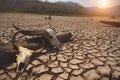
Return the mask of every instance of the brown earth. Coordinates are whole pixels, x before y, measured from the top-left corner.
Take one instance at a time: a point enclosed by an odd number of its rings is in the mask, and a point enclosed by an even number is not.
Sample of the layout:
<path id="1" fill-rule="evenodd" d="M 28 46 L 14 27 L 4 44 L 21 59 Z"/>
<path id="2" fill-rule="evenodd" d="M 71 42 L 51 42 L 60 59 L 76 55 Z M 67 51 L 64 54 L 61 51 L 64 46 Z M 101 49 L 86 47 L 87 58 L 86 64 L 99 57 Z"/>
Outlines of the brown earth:
<path id="1" fill-rule="evenodd" d="M 100 23 L 98 18 L 86 17 L 69 17 L 53 16 L 51 22 L 52 26 L 56 29 L 56 32 L 64 32 L 69 30 L 73 35 L 73 41 L 65 43 L 62 47 L 63 51 L 56 53 L 57 52 L 52 53 L 52 52 L 45 53 L 32 60 L 28 66 L 26 71 L 20 76 L 18 77 L 17 73 L 15 71 L 16 66 L 15 63 L 12 64 L 5 68 L 8 70 L 0 69 L 0 80 L 13 80 L 11 79 L 20 80 L 120 80 L 120 27 L 115 27 L 111 25 Z M 9 42 L 13 34 L 16 30 L 13 28 L 12 24 L 14 24 L 24 29 L 45 29 L 49 27 L 48 22 L 45 18 L 45 16 L 44 15 L 24 14 L 16 14 L 0 13 L 0 37 L 3 42 Z M 115 19 L 115 20 L 120 21 L 119 19 Z M 105 19 L 109 19 L 111 18 L 107 18 Z"/>

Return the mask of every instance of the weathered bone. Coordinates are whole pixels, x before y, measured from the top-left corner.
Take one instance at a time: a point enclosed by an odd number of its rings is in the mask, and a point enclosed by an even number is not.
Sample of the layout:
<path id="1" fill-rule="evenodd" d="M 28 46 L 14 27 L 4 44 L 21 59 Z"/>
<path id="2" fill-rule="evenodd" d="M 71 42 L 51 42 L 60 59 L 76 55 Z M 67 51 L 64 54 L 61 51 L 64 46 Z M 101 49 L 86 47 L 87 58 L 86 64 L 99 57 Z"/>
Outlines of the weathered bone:
<path id="1" fill-rule="evenodd" d="M 19 48 L 19 54 L 15 56 L 17 56 L 16 62 L 17 60 L 17 73 L 18 71 L 22 71 L 23 73 L 23 71 L 29 62 L 30 60 L 31 55 L 32 57 L 33 50 L 28 49 L 21 46 L 17 47 Z M 22 69 L 23 70 L 21 70 L 21 69 Z"/>
<path id="2" fill-rule="evenodd" d="M 17 30 L 18 30 L 18 33 L 21 33 L 25 35 L 35 36 L 39 36 L 44 34 L 48 34 L 49 33 L 45 30 L 26 30 L 16 27 L 13 23 L 13 27 Z"/>
<path id="3" fill-rule="evenodd" d="M 30 60 L 32 55 L 35 53 L 42 52 L 43 48 L 36 50 L 31 50 L 27 48 L 20 46 L 18 47 L 19 51 L 19 54 L 15 56 L 17 56 L 16 62 L 17 60 L 17 72 L 23 72 L 29 63 Z"/>
<path id="4" fill-rule="evenodd" d="M 21 30 L 16 33 L 15 34 L 13 37 L 12 42 L 16 49 L 18 48 L 19 52 L 19 54 L 17 56 L 17 71 L 23 71 L 28 64 L 32 55 L 33 55 L 33 50 L 31 50 L 25 47 L 19 46 L 21 45 L 16 45 L 15 41 L 14 43 L 15 39 L 15 35 L 17 35 L 17 33 L 21 33 L 26 35 L 38 35 L 40 34 L 36 33 L 36 29 L 35 31 L 28 31 L 22 30 L 20 29 Z M 45 39 L 46 38 L 50 44 L 51 45 L 53 46 L 51 47 L 55 47 L 59 49 L 60 51 L 61 49 L 61 44 L 57 38 L 54 31 L 51 29 L 47 29 L 45 33 L 41 34 L 43 39 Z M 22 70 L 19 70 L 22 65 L 22 69 L 21 67 Z M 19 28 L 16 27 L 16 29 L 19 29 Z M 44 46 L 41 47 L 44 48 Z M 39 32 L 38 30 L 37 32 Z M 26 33 L 27 31 L 27 34 Z M 43 45 L 43 42 L 42 43 Z"/>
<path id="5" fill-rule="evenodd" d="M 48 39 L 50 43 L 53 47 L 57 47 L 59 50 L 63 50 L 61 48 L 61 44 L 59 40 L 57 38 L 55 32 L 51 29 L 47 29 L 47 32 L 50 34 L 45 37 L 48 38 Z"/>
<path id="6" fill-rule="evenodd" d="M 17 61 L 16 60 L 16 54 L 18 54 L 18 51 L 12 48 L 15 47 L 11 44 L 13 43 L 11 42 L 7 43 L 4 43 L 0 44 L 0 66 L 9 64 L 9 63 Z M 39 36 L 37 37 L 30 38 L 26 40 L 24 40 L 21 42 L 16 42 L 17 45 L 20 45 L 29 49 L 34 50 L 37 52 L 38 50 L 38 52 L 41 51 L 37 49 L 42 48 L 42 41 L 43 37 Z M 71 39 L 72 35 L 70 32 L 66 32 L 62 33 L 56 34 L 57 37 L 60 42 L 63 43 L 67 42 Z M 45 43 L 48 43 L 44 45 L 45 48 L 49 48 L 50 47 L 49 43 L 46 42 L 48 42 L 46 38 L 45 41 Z"/>
<path id="7" fill-rule="evenodd" d="M 15 33 L 14 37 L 13 35 L 13 40 L 11 41 L 14 41 L 16 34 L 17 36 L 17 33 L 21 33 L 25 35 L 31 35 L 29 36 L 34 35 L 36 36 L 41 35 L 45 38 L 47 38 L 50 44 L 54 47 L 59 48 L 57 49 L 61 50 L 61 43 L 60 42 L 57 38 L 54 31 L 52 29 L 42 30 L 24 30 L 17 27 L 13 24 L 13 27 L 14 25 L 15 29 L 20 30 L 16 33 Z M 15 44 L 14 42 L 12 43 Z"/>
<path id="8" fill-rule="evenodd" d="M 29 63 L 30 60 L 32 55 L 35 53 L 39 53 L 42 52 L 42 51 L 44 47 L 44 43 L 43 39 L 41 39 L 42 41 L 42 47 L 40 47 L 36 50 L 32 50 L 27 48 L 20 45 L 17 46 L 18 50 L 19 50 L 19 54 L 17 56 L 17 60 L 16 58 L 17 64 L 17 72 L 23 72 L 26 68 Z"/>
<path id="9" fill-rule="evenodd" d="M 19 50 L 19 54 L 17 55 L 17 59 L 16 59 L 17 61 L 17 71 L 23 71 L 28 64 L 28 63 L 30 60 L 31 56 L 35 53 L 41 52 L 43 50 L 44 46 L 45 48 L 50 47 L 50 45 L 51 43 L 53 47 L 56 47 L 60 49 L 61 48 L 61 44 L 58 39 L 60 39 L 61 35 L 56 37 L 56 36 L 53 30 L 52 29 L 48 29 L 45 31 L 44 29 L 43 31 L 39 30 L 24 30 L 19 28 L 14 25 L 13 25 L 15 28 L 16 29 L 19 31 L 15 33 L 12 39 L 12 42 L 13 46 L 11 47 L 14 51 L 14 49 L 17 50 L 13 53 L 17 54 Z M 38 36 L 40 37 L 37 37 L 25 40 L 21 42 L 16 42 L 16 35 L 19 33 L 21 33 L 25 35 L 31 35 L 29 36 L 33 35 Z M 65 40 L 66 38 L 67 40 L 71 38 L 73 36 L 69 33 L 67 33 L 67 35 L 69 35 L 68 39 L 65 37 L 66 34 L 64 34 L 64 36 Z M 45 41 L 46 45 L 45 43 L 43 47 L 43 44 Z M 16 58 L 16 57 L 14 54 L 14 58 Z M 19 70 L 20 68 L 18 67 L 21 67 L 21 70 Z M 9 62 L 11 59 L 8 61 Z M 61 38 L 62 39 L 64 38 Z M 44 39 L 44 42 L 43 41 Z M 21 66 L 22 65 L 24 66 Z"/>

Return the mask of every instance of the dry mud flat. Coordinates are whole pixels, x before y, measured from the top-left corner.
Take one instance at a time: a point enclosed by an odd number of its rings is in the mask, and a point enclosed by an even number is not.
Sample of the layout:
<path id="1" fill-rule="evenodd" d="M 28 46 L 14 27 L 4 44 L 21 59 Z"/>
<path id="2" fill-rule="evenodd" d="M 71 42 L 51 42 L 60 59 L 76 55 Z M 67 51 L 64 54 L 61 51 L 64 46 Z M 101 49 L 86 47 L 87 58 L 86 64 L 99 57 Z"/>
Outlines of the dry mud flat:
<path id="1" fill-rule="evenodd" d="M 98 19 L 93 18 L 95 19 L 84 17 L 67 17 L 53 16 L 52 19 L 51 23 L 58 33 L 59 32 L 70 31 L 73 35 L 73 41 L 66 43 L 62 45 L 63 51 L 61 52 L 55 53 L 47 53 L 37 57 L 35 60 L 31 61 L 28 67 L 27 68 L 26 72 L 23 73 L 21 78 L 17 78 L 16 75 L 17 77 L 15 70 L 15 63 L 14 63 L 6 68 L 9 69 L 5 71 L 1 69 L 0 70 L 0 80 L 9 80 L 13 79 L 17 80 L 120 80 L 120 27 L 115 27 L 113 26 L 100 23 Z M 44 20 L 45 16 L 29 14 L 5 14 L 1 13 L 0 16 L 0 32 L 1 40 L 5 42 L 8 42 L 15 31 L 15 30 L 12 26 L 13 23 L 24 29 L 45 29 L 49 27 L 47 20 Z M 120 21 L 119 19 L 115 19 L 119 21 Z"/>

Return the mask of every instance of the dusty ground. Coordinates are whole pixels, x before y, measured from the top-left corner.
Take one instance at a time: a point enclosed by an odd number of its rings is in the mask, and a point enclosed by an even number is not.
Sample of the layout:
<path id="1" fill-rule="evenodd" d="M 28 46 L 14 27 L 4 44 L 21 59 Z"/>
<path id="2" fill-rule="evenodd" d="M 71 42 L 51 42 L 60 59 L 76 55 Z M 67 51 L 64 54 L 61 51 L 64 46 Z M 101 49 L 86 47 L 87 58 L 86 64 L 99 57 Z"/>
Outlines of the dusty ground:
<path id="1" fill-rule="evenodd" d="M 38 57 L 29 64 L 26 71 L 22 75 L 22 80 L 73 80 L 120 80 L 120 27 L 116 27 L 100 23 L 98 18 L 77 17 L 65 17 L 55 16 L 57 17 L 52 17 L 52 21 L 51 23 L 55 28 L 58 32 L 69 30 L 73 35 L 73 41 L 64 44 L 63 47 L 63 51 L 58 53 L 54 53 L 44 54 L 43 55 Z M 8 42 L 15 31 L 15 30 L 12 26 L 13 23 L 24 29 L 45 29 L 49 27 L 47 20 L 44 20 L 45 16 L 28 14 L 5 14 L 1 13 L 0 16 L 0 32 L 1 40 L 5 42 Z M 4 72 L 3 70 L 0 70 L 0 80 L 9 80 L 13 79 L 18 80 L 16 79 L 21 80 L 21 78 L 17 78 L 16 75 L 17 77 L 15 70 L 15 63 L 7 67 L 8 71 Z M 120 21 L 120 18 L 115 20 Z"/>

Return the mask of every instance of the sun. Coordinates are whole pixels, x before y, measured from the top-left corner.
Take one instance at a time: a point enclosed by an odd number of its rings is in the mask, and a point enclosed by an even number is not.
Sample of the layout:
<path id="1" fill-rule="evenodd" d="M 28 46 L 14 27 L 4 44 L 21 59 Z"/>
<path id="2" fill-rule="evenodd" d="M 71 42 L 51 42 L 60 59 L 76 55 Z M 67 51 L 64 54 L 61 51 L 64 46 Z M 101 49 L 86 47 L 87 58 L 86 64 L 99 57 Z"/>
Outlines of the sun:
<path id="1" fill-rule="evenodd" d="M 109 0 L 99 0 L 99 5 L 97 5 L 101 8 L 107 8 L 109 5 Z"/>

